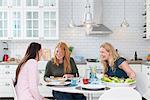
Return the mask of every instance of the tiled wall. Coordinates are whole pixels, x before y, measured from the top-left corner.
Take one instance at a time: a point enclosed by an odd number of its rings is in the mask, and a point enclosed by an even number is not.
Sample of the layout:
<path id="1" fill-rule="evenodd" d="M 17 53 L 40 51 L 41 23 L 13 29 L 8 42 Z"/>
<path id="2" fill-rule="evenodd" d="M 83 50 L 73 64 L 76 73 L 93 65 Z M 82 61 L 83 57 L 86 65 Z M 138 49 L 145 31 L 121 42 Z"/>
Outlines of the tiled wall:
<path id="1" fill-rule="evenodd" d="M 93 58 L 98 57 L 99 45 L 102 43 L 107 41 L 112 43 L 113 44 L 115 48 L 117 48 L 120 54 L 128 59 L 133 58 L 134 54 L 134 51 L 137 51 L 138 55 L 138 56 L 144 58 L 149 52 L 150 54 L 150 39 L 149 41 L 145 41 L 142 37 L 143 28 L 142 27 L 144 23 L 144 19 L 141 14 L 143 13 L 144 7 L 144 0 L 126 0 L 126 18 L 128 22 L 130 25 L 130 27 L 126 29 L 121 29 L 120 26 L 123 20 L 123 0 L 103 0 L 104 4 L 103 21 L 104 24 L 112 30 L 113 30 L 113 34 L 109 35 L 99 36 L 95 37 L 87 36 L 83 28 L 72 29 L 68 28 L 68 25 L 70 17 L 71 5 L 70 0 L 59 0 L 60 2 L 60 41 L 62 40 L 68 42 L 68 44 L 74 46 L 74 50 L 73 55 L 78 55 L 88 57 L 88 58 L 92 57 Z M 80 24 L 83 19 L 83 14 L 85 10 L 84 8 L 85 6 L 85 1 L 87 0 L 74 0 L 74 7 L 73 5 L 74 13 L 74 19 L 76 23 L 76 24 Z M 15 41 L 10 41 L 9 46 L 11 51 L 11 55 L 14 56 L 19 55 L 23 56 L 24 53 L 27 46 L 30 42 L 31 41 L 27 42 L 23 41 L 21 42 Z M 42 42 L 43 48 L 46 47 L 53 49 L 58 41 L 40 41 L 41 44 Z"/>

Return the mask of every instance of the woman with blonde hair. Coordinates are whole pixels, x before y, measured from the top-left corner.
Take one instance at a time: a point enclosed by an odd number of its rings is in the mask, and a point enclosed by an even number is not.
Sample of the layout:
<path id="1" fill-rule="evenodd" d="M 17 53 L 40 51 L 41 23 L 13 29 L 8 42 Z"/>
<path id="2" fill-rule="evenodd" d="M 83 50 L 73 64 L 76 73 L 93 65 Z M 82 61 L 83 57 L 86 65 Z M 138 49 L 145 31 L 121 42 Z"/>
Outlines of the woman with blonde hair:
<path id="1" fill-rule="evenodd" d="M 79 76 L 78 71 L 78 70 L 75 63 L 73 58 L 71 57 L 70 56 L 70 52 L 68 47 L 66 43 L 62 42 L 61 42 L 59 43 L 58 43 L 55 49 L 54 54 L 54 58 L 47 63 L 44 77 L 45 81 L 47 80 L 45 79 L 51 77 L 49 76 L 60 77 L 70 78 L 73 77 L 77 77 Z M 86 99 L 84 95 L 83 94 L 71 93 L 57 92 L 59 91 L 53 91 L 53 96 L 58 100 L 84 100 Z"/>
<path id="2" fill-rule="evenodd" d="M 134 72 L 129 66 L 129 65 L 125 58 L 121 57 L 120 56 L 118 53 L 110 43 L 107 42 L 103 43 L 100 47 L 100 56 L 101 62 L 104 68 L 104 69 L 103 73 L 108 76 L 114 77 L 115 75 L 115 77 L 124 78 L 129 78 L 127 77 L 134 79 L 135 79 L 135 75 L 136 76 Z"/>

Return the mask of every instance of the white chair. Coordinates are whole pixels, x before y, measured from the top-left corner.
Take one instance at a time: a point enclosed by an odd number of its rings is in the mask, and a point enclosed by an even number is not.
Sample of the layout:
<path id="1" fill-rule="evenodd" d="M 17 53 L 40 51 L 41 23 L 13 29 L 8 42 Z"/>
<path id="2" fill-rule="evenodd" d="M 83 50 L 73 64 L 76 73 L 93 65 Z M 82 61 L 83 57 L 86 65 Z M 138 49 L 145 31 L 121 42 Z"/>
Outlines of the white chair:
<path id="1" fill-rule="evenodd" d="M 16 91 L 14 85 L 14 81 L 15 80 L 11 79 L 11 85 L 13 90 L 14 96 L 14 100 L 17 100 L 17 96 Z"/>
<path id="2" fill-rule="evenodd" d="M 130 87 L 117 87 L 113 88 L 107 91 L 103 94 L 100 96 L 99 100 L 142 100 L 142 97 L 139 92 L 138 92 L 134 89 Z"/>

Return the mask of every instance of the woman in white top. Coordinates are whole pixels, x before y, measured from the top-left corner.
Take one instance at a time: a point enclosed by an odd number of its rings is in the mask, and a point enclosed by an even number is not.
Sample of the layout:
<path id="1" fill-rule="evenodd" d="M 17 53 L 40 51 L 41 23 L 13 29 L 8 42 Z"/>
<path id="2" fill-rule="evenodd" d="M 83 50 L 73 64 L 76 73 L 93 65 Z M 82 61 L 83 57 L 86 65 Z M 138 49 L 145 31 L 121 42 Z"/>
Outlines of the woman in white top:
<path id="1" fill-rule="evenodd" d="M 41 46 L 39 43 L 32 42 L 29 46 L 27 50 L 25 55 L 22 60 L 19 64 L 16 71 L 16 76 L 15 87 L 17 95 L 18 100 L 41 100 L 45 99 L 40 95 L 38 88 L 39 81 L 38 74 L 38 63 L 37 63 L 40 59 L 42 55 L 42 51 Z"/>

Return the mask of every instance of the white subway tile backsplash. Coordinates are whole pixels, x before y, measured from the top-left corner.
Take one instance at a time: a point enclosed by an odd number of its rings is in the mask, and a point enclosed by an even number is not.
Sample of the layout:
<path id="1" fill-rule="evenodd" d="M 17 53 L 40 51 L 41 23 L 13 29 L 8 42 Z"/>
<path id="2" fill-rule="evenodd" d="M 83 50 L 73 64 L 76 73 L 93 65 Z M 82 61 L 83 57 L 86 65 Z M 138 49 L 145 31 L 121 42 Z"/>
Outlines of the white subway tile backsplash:
<path id="1" fill-rule="evenodd" d="M 123 11 L 124 13 L 123 0 L 103 0 L 104 5 L 103 10 L 103 23 L 113 31 L 113 34 L 100 36 L 91 36 L 93 37 L 86 35 L 86 34 L 83 28 L 72 29 L 68 28 L 68 25 L 71 18 L 71 0 L 59 0 L 60 10 L 59 8 L 60 14 L 59 13 L 60 23 L 60 29 L 59 31 L 60 35 L 60 39 L 57 41 L 40 41 L 40 44 L 41 42 L 43 48 L 50 48 L 52 53 L 55 48 L 56 44 L 60 41 L 65 41 L 70 45 L 74 46 L 74 49 L 73 56 L 78 55 L 80 55 L 88 58 L 90 57 L 94 58 L 98 58 L 99 54 L 99 48 L 100 44 L 107 41 L 113 44 L 115 48 L 117 48 L 119 52 L 122 56 L 129 58 L 127 59 L 133 58 L 134 54 L 134 51 L 137 51 L 138 55 L 138 56 L 144 58 L 149 52 L 150 54 L 150 41 L 146 41 L 142 38 L 141 33 L 142 35 L 143 29 L 144 19 L 142 15 L 144 8 L 144 0 L 126 0 L 126 18 L 130 26 L 125 30 L 119 27 L 122 22 L 124 17 Z M 76 24 L 82 24 L 85 11 L 85 8 L 86 0 L 73 0 L 74 4 L 73 9 L 73 17 Z M 21 41 L 10 41 L 9 45 L 11 52 L 11 56 L 14 56 L 19 55 L 23 56 L 28 45 L 31 41 L 27 42 L 25 41 L 19 42 Z M 89 0 L 91 1 L 93 6 L 93 0 Z"/>

